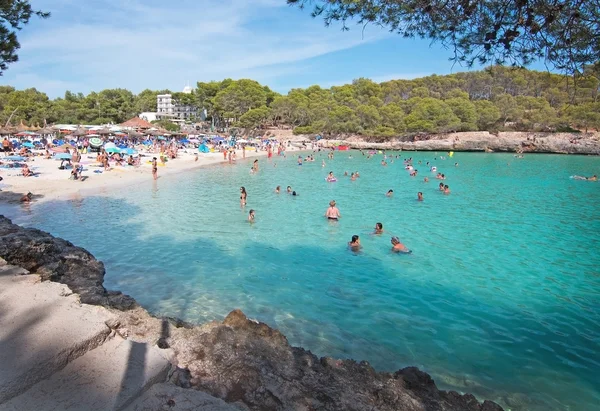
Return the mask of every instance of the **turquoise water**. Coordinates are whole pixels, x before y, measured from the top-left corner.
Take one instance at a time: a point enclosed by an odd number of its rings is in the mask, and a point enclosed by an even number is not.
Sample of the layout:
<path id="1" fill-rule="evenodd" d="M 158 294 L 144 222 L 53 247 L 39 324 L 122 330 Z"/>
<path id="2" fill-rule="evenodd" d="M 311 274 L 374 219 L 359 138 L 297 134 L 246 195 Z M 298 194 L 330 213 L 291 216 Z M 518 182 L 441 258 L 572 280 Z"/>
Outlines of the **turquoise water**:
<path id="1" fill-rule="evenodd" d="M 259 160 L 263 168 L 256 176 L 249 173 L 250 162 L 235 166 L 216 166 L 152 181 L 91 197 L 38 204 L 15 221 L 40 228 L 87 248 L 107 265 L 106 287 L 129 293 L 152 312 L 198 322 L 222 318 L 232 309 L 241 308 L 245 313 L 280 329 L 294 345 L 300 345 L 320 355 L 365 359 L 378 369 L 390 371 L 413 364 L 432 374 L 438 385 L 492 399 L 513 410 L 592 410 L 600 403 L 600 205 L 600 182 L 575 181 L 568 176 L 599 174 L 600 158 L 535 154 L 519 160 L 508 154 L 456 153 L 453 159 L 441 160 L 433 153 L 401 153 L 405 157 L 412 155 L 420 176 L 411 179 L 400 160 L 382 168 L 380 155 L 368 160 L 355 151 L 351 160 L 346 153 L 337 153 L 333 162 L 320 153 L 316 162 L 297 167 L 295 157 Z M 439 182 L 418 160 L 431 161 L 446 177 L 452 193 L 446 197 L 436 190 Z M 389 234 L 398 235 L 413 255 L 395 255 L 390 252 Z M 336 200 L 343 218 L 335 224 L 322 217 L 330 199 Z M 345 246 L 354 233 L 360 235 L 364 249 L 356 255 Z M 272 193 L 276 185 L 291 185 L 299 197 Z M 239 186 L 248 190 L 248 207 L 239 208 Z M 379 220 L 388 234 L 374 237 L 369 233 Z M 344 171 L 361 171 L 357 182 L 342 176 Z M 326 183 L 323 178 L 332 169 L 338 178 L 338 183 Z M 256 210 L 256 223 L 252 225 L 245 220 L 250 207 Z M 425 202 L 415 201 L 418 190 L 424 193 Z M 391 199 L 383 195 L 391 188 L 395 193 Z"/>

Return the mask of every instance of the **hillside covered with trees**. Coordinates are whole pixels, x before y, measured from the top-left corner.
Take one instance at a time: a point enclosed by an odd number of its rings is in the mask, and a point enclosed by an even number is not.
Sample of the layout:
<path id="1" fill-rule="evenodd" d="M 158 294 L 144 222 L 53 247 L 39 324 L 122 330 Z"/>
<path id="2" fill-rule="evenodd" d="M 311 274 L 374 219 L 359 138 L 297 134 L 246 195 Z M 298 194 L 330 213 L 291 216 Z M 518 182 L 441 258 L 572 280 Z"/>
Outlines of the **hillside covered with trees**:
<path id="1" fill-rule="evenodd" d="M 387 138 L 416 133 L 435 133 L 455 131 L 539 130 L 600 129 L 600 63 L 586 68 L 584 74 L 575 77 L 535 71 L 496 66 L 480 71 L 465 72 L 441 76 L 436 75 L 410 80 L 395 80 L 379 83 L 363 78 L 355 80 L 350 84 L 325 89 L 316 85 L 303 89 L 293 89 L 286 95 L 281 95 L 252 80 L 225 80 L 218 82 L 198 82 L 192 94 L 172 93 L 182 104 L 193 104 L 207 111 L 209 120 L 219 127 L 237 127 L 248 130 L 272 125 L 293 127 L 296 134 L 359 134 L 369 137 Z M 30 125 L 49 123 L 94 124 L 119 123 L 144 111 L 156 111 L 156 96 L 169 90 L 145 90 L 136 95 L 126 89 L 110 89 L 85 95 L 67 91 L 64 97 L 52 100 L 45 94 L 34 89 L 18 90 L 4 85 L 0 90 L 0 122 L 3 126 L 11 116 L 11 125 L 23 122 Z"/>

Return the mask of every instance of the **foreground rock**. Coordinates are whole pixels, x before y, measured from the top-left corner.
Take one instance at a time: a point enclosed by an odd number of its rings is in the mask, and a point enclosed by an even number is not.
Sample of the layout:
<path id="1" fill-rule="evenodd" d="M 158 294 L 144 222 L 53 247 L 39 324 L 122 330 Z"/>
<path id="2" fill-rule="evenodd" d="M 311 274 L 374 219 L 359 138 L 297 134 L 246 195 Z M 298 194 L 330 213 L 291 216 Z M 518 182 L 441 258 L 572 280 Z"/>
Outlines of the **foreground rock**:
<path id="1" fill-rule="evenodd" d="M 83 249 L 38 230 L 21 228 L 0 216 L 0 256 L 12 264 L 19 265 L 41 275 L 43 279 L 65 283 L 75 292 L 80 293 L 82 302 L 108 306 L 117 317 L 106 324 L 124 338 L 137 343 L 156 345 L 160 348 L 169 348 L 175 355 L 170 359 L 177 367 L 170 377 L 170 382 L 181 387 L 204 391 L 240 409 L 263 410 L 337 410 L 476 411 L 500 411 L 501 407 L 490 401 L 479 403 L 473 395 L 438 390 L 430 376 L 414 367 L 405 368 L 394 373 L 376 372 L 368 363 L 317 357 L 304 349 L 290 346 L 284 335 L 265 324 L 250 320 L 239 310 L 232 311 L 222 323 L 214 322 L 195 327 L 174 319 L 152 317 L 129 297 L 107 292 L 102 286 L 104 265 Z M 157 387 L 155 393 L 132 405 L 133 409 L 169 409 L 178 403 L 164 397 Z M 208 408 L 223 409 L 223 404 L 200 396 L 192 396 L 196 402 L 209 401 Z M 156 404 L 161 408 L 144 408 L 149 404 Z"/>
<path id="2" fill-rule="evenodd" d="M 76 247 L 72 243 L 36 229 L 26 229 L 14 224 L 4 216 L 0 216 L 0 257 L 10 264 L 22 267 L 32 273 L 40 275 L 42 279 L 66 284 L 74 292 L 79 294 L 81 302 L 94 305 L 101 305 L 124 309 L 131 308 L 137 304 L 134 299 L 119 292 L 107 291 L 103 286 L 105 271 L 103 263 L 95 259 L 93 255 L 81 247 Z"/>

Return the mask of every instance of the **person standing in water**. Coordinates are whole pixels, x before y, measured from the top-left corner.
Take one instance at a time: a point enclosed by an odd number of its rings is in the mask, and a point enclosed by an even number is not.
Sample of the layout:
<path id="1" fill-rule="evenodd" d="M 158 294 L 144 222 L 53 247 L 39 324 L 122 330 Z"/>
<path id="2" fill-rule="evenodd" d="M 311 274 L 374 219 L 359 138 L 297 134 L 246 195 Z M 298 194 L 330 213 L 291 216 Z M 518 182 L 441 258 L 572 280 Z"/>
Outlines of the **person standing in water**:
<path id="1" fill-rule="evenodd" d="M 422 192 L 418 192 L 417 196 L 417 200 L 419 201 L 423 201 L 424 200 L 423 195 L 423 193 Z"/>
<path id="2" fill-rule="evenodd" d="M 387 197 L 392 197 L 393 195 L 393 191 L 391 188 L 386 194 Z"/>
<path id="3" fill-rule="evenodd" d="M 240 189 L 240 203 L 242 207 L 246 205 L 247 199 L 247 193 L 245 187 L 242 186 Z"/>
<path id="4" fill-rule="evenodd" d="M 249 211 L 248 220 L 251 223 L 255 222 L 255 210 L 252 209 Z"/>
<path id="5" fill-rule="evenodd" d="M 339 209 L 336 206 L 336 202 L 337 201 L 333 200 L 329 202 L 329 207 L 325 213 L 325 217 L 330 220 L 335 220 L 337 221 L 341 216 Z"/>
<path id="6" fill-rule="evenodd" d="M 253 163 L 253 167 L 252 167 L 254 171 L 254 172 L 258 172 L 259 170 L 258 159 L 255 159 Z"/>
<path id="7" fill-rule="evenodd" d="M 153 179 L 156 180 L 157 180 L 158 176 L 157 175 L 157 158 L 155 157 L 154 156 L 151 165 L 152 163 L 152 171 Z"/>

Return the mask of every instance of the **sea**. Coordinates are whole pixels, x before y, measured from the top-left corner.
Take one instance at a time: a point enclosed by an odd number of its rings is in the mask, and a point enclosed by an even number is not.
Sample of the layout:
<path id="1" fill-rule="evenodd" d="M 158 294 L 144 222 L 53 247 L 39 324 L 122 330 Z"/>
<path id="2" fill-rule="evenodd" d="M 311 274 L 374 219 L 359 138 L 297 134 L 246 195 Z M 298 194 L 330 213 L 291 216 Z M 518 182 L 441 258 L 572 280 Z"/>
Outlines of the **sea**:
<path id="1" fill-rule="evenodd" d="M 309 349 L 317 355 L 366 360 L 379 371 L 392 371 L 414 365 L 431 374 L 440 388 L 472 393 L 479 398 L 494 400 L 509 410 L 593 410 L 600 405 L 600 182 L 576 180 L 571 176 L 600 174 L 600 157 L 535 154 L 518 158 L 511 154 L 423 152 L 385 152 L 336 151 L 332 160 L 323 152 L 313 153 L 315 160 L 296 165 L 298 153 L 290 152 L 287 157 L 259 158 L 259 172 L 250 173 L 251 159 L 152 179 L 127 187 L 117 186 L 86 196 L 70 196 L 4 212 L 17 223 L 45 230 L 89 250 L 106 265 L 105 287 L 128 293 L 153 314 L 177 317 L 196 324 L 224 318 L 234 308 L 285 333 L 291 344 Z M 342 216 L 338 222 L 323 217 L 331 200 L 335 200 Z M 411 254 L 391 253 L 391 237 L 397 236 Z M 358 235 L 363 248 L 353 252 L 347 245 L 353 235 Z M 410 176 L 403 160 L 411 158 L 418 175 Z M 240 186 L 248 192 L 247 206 L 240 206 Z M 384 234 L 373 235 L 375 223 L 383 223 Z M 449 185 L 450 195 L 439 192 L 439 182 Z M 338 180 L 332 184 L 324 179 L 331 170 Z M 249 209 L 255 210 L 255 223 L 248 222 Z M 285 192 L 288 185 L 298 194 L 294 197 Z M 437 172 L 445 174 L 445 180 L 436 179 Z M 353 182 L 350 176 L 354 171 L 360 174 Z M 422 192 L 424 201 L 417 201 L 417 192 Z"/>

